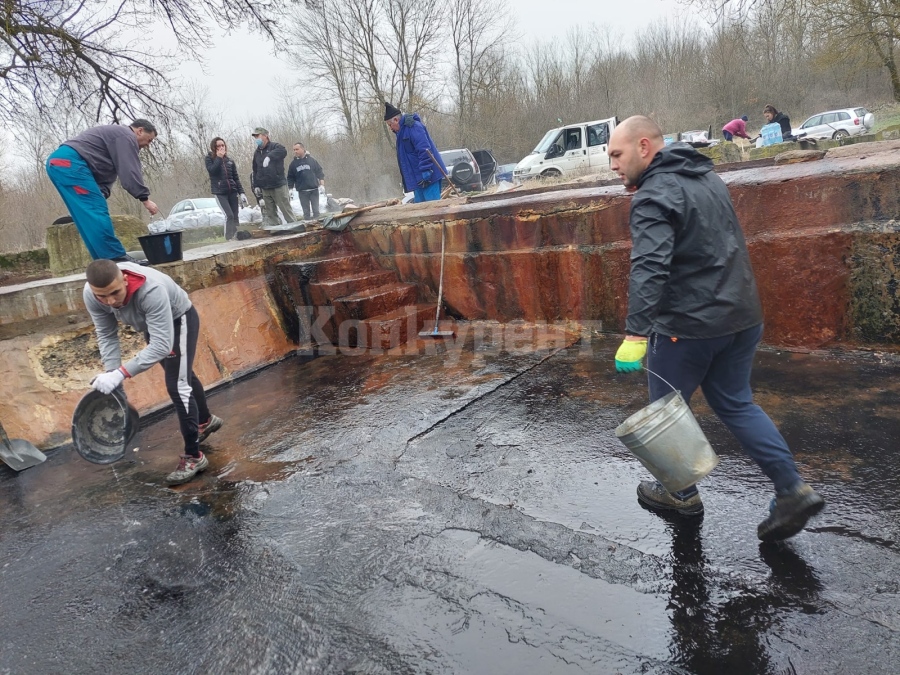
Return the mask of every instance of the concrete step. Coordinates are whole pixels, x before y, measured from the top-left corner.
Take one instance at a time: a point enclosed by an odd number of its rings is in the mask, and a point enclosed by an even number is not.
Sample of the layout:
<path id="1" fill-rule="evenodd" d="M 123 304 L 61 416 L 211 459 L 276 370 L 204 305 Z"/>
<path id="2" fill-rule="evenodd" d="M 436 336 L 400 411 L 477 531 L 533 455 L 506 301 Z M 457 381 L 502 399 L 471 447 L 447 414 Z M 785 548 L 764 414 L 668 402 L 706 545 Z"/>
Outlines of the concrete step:
<path id="1" fill-rule="evenodd" d="M 399 282 L 396 272 L 388 270 L 382 270 L 375 272 L 368 272 L 351 276 L 313 282 L 309 284 L 309 298 L 314 305 L 331 304 L 335 299 L 349 296 L 380 287 Z"/>
<path id="2" fill-rule="evenodd" d="M 299 277 L 300 283 L 308 283 L 336 279 L 350 276 L 359 275 L 365 272 L 376 272 L 384 270 L 377 263 L 373 255 L 369 253 L 358 253 L 280 264 L 282 272 L 293 277 Z"/>
<path id="3" fill-rule="evenodd" d="M 343 320 L 363 320 L 398 310 L 410 305 L 417 305 L 418 287 L 414 284 L 397 282 L 335 299 L 332 304 L 336 307 L 334 317 L 338 328 Z"/>
<path id="4" fill-rule="evenodd" d="M 432 326 L 436 310 L 433 305 L 411 305 L 364 320 L 359 326 L 365 326 L 365 343 L 368 348 L 373 349 L 390 350 L 400 348 L 408 342 L 415 342 L 418 333 L 429 321 Z M 363 332 L 361 327 L 359 333 Z"/>

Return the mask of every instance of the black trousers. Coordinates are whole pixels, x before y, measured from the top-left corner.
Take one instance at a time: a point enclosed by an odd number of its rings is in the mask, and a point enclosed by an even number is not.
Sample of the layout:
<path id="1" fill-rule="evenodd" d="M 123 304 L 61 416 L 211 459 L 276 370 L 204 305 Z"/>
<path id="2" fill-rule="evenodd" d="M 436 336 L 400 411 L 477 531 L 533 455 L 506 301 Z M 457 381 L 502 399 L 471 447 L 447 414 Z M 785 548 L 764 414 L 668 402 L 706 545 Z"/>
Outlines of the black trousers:
<path id="1" fill-rule="evenodd" d="M 199 422 L 209 422 L 210 416 L 202 383 L 193 371 L 193 365 L 200 323 L 196 309 L 192 306 L 185 314 L 174 320 L 174 344 L 172 353 L 160 362 L 165 372 L 166 389 L 175 407 L 184 441 L 185 454 L 195 457 L 200 457 L 199 442 Z"/>
<path id="2" fill-rule="evenodd" d="M 319 205 L 319 195 L 318 188 L 314 189 L 308 190 L 298 190 L 298 195 L 304 214 L 304 219 L 310 219 L 312 216 L 317 218 L 320 214 Z"/>
<path id="3" fill-rule="evenodd" d="M 232 240 L 236 235 L 239 222 L 239 214 L 238 195 L 235 191 L 227 194 L 219 194 L 215 195 L 220 205 L 226 216 L 225 235 L 226 240 Z"/>

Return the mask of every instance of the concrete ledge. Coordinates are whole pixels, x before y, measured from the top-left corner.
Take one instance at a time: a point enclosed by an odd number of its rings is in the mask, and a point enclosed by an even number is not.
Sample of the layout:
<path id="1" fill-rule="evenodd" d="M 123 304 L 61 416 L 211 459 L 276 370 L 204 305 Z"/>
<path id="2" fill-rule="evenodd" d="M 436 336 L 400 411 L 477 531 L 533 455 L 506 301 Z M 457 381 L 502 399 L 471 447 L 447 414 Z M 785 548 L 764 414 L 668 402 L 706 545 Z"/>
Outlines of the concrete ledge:
<path id="1" fill-rule="evenodd" d="M 157 266 L 162 271 L 170 275 L 189 292 L 264 274 L 271 275 L 274 266 L 283 261 L 317 256 L 323 249 L 329 238 L 326 232 L 317 231 L 302 234 L 224 243 L 187 251 L 184 255 L 184 260 Z M 86 317 L 82 299 L 82 293 L 85 281 L 83 273 L 72 275 L 0 288 L 0 325 L 6 338 L 35 329 L 34 321 L 61 316 Z M 17 328 L 21 324 L 21 333 Z"/>

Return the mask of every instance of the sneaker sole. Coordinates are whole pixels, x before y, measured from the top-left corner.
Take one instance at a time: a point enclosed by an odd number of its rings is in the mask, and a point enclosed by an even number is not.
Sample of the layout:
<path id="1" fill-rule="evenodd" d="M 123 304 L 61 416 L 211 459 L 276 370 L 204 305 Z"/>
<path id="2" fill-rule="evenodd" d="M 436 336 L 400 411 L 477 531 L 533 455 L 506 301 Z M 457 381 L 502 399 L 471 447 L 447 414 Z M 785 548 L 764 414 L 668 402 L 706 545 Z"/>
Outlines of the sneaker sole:
<path id="1" fill-rule="evenodd" d="M 825 503 L 824 499 L 820 499 L 806 505 L 792 517 L 786 520 L 772 526 L 764 530 L 761 527 L 758 531 L 758 538 L 764 542 L 770 542 L 781 541 L 794 536 L 803 530 L 809 519 L 821 512 L 824 509 Z"/>
<path id="2" fill-rule="evenodd" d="M 668 513 L 676 513 L 683 516 L 696 517 L 704 515 L 704 507 L 702 503 L 696 506 L 684 509 L 659 503 L 649 499 L 643 495 L 638 487 L 637 494 L 639 502 L 646 506 L 652 510 L 661 511 Z"/>

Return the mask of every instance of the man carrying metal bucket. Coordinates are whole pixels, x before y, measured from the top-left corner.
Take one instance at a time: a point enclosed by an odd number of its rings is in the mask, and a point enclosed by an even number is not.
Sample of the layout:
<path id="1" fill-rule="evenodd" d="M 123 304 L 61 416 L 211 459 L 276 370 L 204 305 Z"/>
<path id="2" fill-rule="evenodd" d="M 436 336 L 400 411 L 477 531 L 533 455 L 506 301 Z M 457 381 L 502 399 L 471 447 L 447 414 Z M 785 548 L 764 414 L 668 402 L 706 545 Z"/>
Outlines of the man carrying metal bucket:
<path id="1" fill-rule="evenodd" d="M 776 493 L 767 518 L 758 525 L 758 537 L 764 541 L 783 540 L 800 532 L 809 518 L 823 509 L 825 500 L 801 479 L 787 443 L 765 412 L 753 403 L 750 378 L 754 355 L 763 331 L 761 306 L 746 246 L 726 185 L 714 171 L 712 161 L 682 142 L 666 146 L 659 126 L 647 117 L 637 116 L 625 120 L 614 132 L 609 143 L 610 167 L 634 194 L 629 215 L 632 245 L 626 337 L 615 356 L 618 372 L 640 371 L 645 354 L 648 358 L 648 369 L 662 378 L 649 377 L 649 397 L 653 402 L 671 392 L 666 379 L 688 401 L 699 386 L 713 411 L 738 439 L 744 450 L 773 482 Z M 645 481 L 638 486 L 638 499 L 651 508 L 691 516 L 703 515 L 703 505 L 696 485 L 671 494 L 659 482 Z"/>
<path id="2" fill-rule="evenodd" d="M 222 426 L 223 421 L 209 412 L 202 383 L 193 372 L 193 362 L 199 330 L 199 317 L 186 292 L 167 275 L 151 268 L 102 259 L 93 261 L 86 269 L 87 282 L 82 295 L 95 327 L 100 354 L 106 371 L 96 376 L 91 383 L 94 389 L 109 395 L 128 378 L 133 377 L 160 362 L 164 370 L 166 387 L 177 413 L 184 442 L 184 453 L 176 470 L 167 476 L 167 482 L 174 485 L 187 482 L 209 465 L 198 444 Z M 123 366 L 118 334 L 119 320 L 144 333 L 149 344 Z"/>

